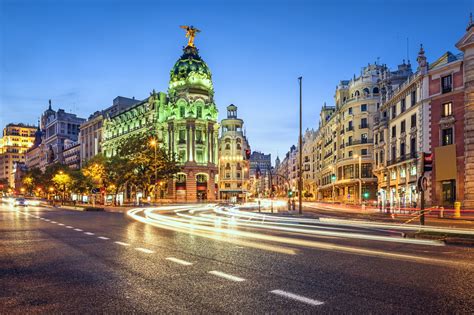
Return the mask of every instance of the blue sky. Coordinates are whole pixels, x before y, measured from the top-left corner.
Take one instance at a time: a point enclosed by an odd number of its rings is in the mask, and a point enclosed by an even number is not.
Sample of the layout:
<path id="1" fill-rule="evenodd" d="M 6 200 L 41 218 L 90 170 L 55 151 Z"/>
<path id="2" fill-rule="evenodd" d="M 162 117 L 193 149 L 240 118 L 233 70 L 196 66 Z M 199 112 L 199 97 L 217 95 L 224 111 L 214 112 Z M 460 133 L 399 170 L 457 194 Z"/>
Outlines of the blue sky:
<path id="1" fill-rule="evenodd" d="M 195 41 L 201 55 L 211 68 L 215 90 L 215 99 L 220 111 L 220 119 L 224 118 L 226 106 L 232 103 L 239 107 L 239 116 L 244 119 L 252 149 L 283 156 L 291 145 L 296 143 L 298 130 L 298 76 L 303 75 L 304 128 L 317 126 L 320 109 L 323 103 L 332 104 L 335 87 L 339 80 L 350 78 L 369 62 L 379 61 L 393 68 L 407 57 L 407 37 L 409 38 L 408 57 L 416 69 L 416 55 L 420 43 L 424 44 L 428 60 L 432 61 L 448 50 L 457 52 L 454 44 L 464 34 L 470 12 L 474 10 L 474 1 L 328 1 L 120 1 L 104 0 L 90 1 L 0 0 L 0 128 L 10 122 L 35 123 L 51 98 L 55 109 L 60 107 L 86 118 L 96 110 L 106 108 L 117 95 L 144 99 L 151 90 L 166 91 L 171 67 L 180 55 L 186 40 L 180 24 L 194 25 L 202 30 Z"/>

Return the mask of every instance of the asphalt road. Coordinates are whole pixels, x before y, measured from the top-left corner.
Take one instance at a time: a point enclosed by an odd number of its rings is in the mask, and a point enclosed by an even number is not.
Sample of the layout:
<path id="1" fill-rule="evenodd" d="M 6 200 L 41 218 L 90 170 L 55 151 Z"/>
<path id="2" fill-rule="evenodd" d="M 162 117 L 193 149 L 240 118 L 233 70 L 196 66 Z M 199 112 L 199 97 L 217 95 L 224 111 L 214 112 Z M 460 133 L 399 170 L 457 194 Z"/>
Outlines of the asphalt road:
<path id="1" fill-rule="evenodd" d="M 297 228 L 287 222 L 271 222 L 255 219 L 247 219 L 231 224 L 226 216 L 202 217 L 194 213 L 186 213 L 182 216 L 171 212 L 163 214 L 169 219 L 149 221 L 143 210 L 136 213 L 137 220 L 121 213 L 71 211 L 37 207 L 17 208 L 0 206 L 0 313 L 140 313 L 342 313 L 474 313 L 474 248 L 443 246 L 434 243 L 418 244 L 403 240 L 397 230 L 348 227 L 310 222 L 298 222 Z"/>

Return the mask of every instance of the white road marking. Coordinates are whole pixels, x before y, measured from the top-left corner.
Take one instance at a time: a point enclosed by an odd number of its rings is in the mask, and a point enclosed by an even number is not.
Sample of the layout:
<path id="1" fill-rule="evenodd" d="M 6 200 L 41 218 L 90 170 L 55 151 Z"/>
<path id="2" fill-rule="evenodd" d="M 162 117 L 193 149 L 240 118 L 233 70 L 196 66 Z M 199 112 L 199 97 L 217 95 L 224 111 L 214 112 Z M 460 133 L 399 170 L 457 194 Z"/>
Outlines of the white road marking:
<path id="1" fill-rule="evenodd" d="M 153 252 L 155 251 L 151 250 L 144 248 L 137 247 L 139 248 L 135 248 L 136 250 L 149 254 L 155 253 Z"/>
<path id="2" fill-rule="evenodd" d="M 73 230 L 78 231 L 80 232 L 84 230 L 77 228 Z"/>
<path id="3" fill-rule="evenodd" d="M 90 232 L 84 232 L 84 234 L 89 235 L 94 235 L 94 233 Z"/>
<path id="4" fill-rule="evenodd" d="M 124 242 L 116 241 L 115 242 L 116 244 L 124 246 L 130 246 L 130 244 Z"/>
<path id="5" fill-rule="evenodd" d="M 246 279 L 242 278 L 228 274 L 218 271 L 209 271 L 209 273 L 217 276 L 220 277 L 224 278 L 228 280 L 239 282 L 246 281 L 244 280 Z"/>
<path id="6" fill-rule="evenodd" d="M 54 221 L 50 221 L 50 223 L 56 224 L 58 222 Z"/>
<path id="7" fill-rule="evenodd" d="M 46 219 L 44 219 L 45 221 L 50 222 L 52 220 Z"/>
<path id="8" fill-rule="evenodd" d="M 97 238 L 104 240 L 109 240 L 109 238 L 108 237 L 100 236 Z"/>
<path id="9" fill-rule="evenodd" d="M 66 228 L 70 229 L 74 227 L 72 226 L 66 226 Z"/>
<path id="10" fill-rule="evenodd" d="M 57 223 L 59 224 L 58 225 L 63 226 L 65 225 L 61 223 Z"/>
<path id="11" fill-rule="evenodd" d="M 281 290 L 272 290 L 271 293 L 281 296 L 291 299 L 308 304 L 316 306 L 324 304 L 324 302 L 318 300 L 312 299 L 295 294 Z"/>
<path id="12" fill-rule="evenodd" d="M 166 259 L 168 260 L 179 264 L 188 266 L 193 264 L 193 263 L 186 261 L 176 258 L 172 257 L 167 257 Z"/>

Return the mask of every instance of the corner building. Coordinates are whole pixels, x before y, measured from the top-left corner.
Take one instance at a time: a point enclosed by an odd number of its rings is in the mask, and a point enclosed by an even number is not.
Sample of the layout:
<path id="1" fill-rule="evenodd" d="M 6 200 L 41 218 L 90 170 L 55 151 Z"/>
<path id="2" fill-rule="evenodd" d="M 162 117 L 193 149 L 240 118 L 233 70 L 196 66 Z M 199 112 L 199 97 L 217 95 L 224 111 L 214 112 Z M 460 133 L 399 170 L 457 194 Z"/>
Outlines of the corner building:
<path id="1" fill-rule="evenodd" d="M 108 156 L 116 154 L 118 145 L 123 138 L 135 134 L 144 134 L 150 132 L 155 134 L 160 145 L 165 148 L 171 154 L 177 155 L 182 169 L 173 180 L 167 183 L 166 198 L 171 200 L 193 202 L 203 200 L 215 200 L 217 195 L 216 178 L 218 174 L 217 168 L 218 150 L 218 127 L 217 119 L 218 111 L 213 99 L 214 93 L 211 71 L 199 55 L 197 48 L 188 46 L 183 49 L 183 54 L 171 69 L 168 93 L 158 93 L 153 91 L 148 98 L 131 106 L 124 110 L 109 116 L 104 120 L 104 140 L 102 146 L 103 152 Z M 127 193 L 127 198 L 132 197 Z"/>

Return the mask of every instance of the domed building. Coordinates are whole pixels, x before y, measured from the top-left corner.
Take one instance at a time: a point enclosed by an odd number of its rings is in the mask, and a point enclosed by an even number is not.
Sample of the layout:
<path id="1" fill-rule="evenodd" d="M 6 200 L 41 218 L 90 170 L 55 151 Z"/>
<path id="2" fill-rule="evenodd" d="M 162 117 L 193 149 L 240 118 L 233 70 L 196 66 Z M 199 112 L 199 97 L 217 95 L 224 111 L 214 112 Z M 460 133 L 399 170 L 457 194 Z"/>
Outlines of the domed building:
<path id="1" fill-rule="evenodd" d="M 183 51 L 182 55 L 171 70 L 167 101 L 160 105 L 158 118 L 160 134 L 162 135 L 162 141 L 169 151 L 177 155 L 183 167 L 182 172 L 177 175 L 173 182 L 168 184 L 168 194 L 178 200 L 186 201 L 215 200 L 217 192 L 216 184 L 218 152 L 217 148 L 218 130 L 217 117 L 218 111 L 213 98 L 214 94 L 211 71 L 207 65 L 200 56 L 196 47 L 187 45 Z"/>
<path id="2" fill-rule="evenodd" d="M 197 48 L 192 43 L 188 44 L 180 57 L 170 71 L 170 79 L 167 93 L 153 91 L 148 98 L 112 115 L 108 115 L 104 120 L 104 130 L 102 150 L 108 157 L 117 154 L 117 147 L 124 138 L 134 134 L 155 134 L 160 145 L 167 149 L 169 153 L 178 157 L 182 169 L 180 173 L 160 189 L 160 198 L 165 198 L 171 200 L 193 202 L 203 200 L 215 200 L 217 193 L 216 185 L 218 173 L 218 135 L 219 127 L 217 121 L 218 111 L 213 97 L 214 93 L 211 70 L 200 56 Z M 132 193 L 127 188 L 122 199 L 132 199 Z"/>

